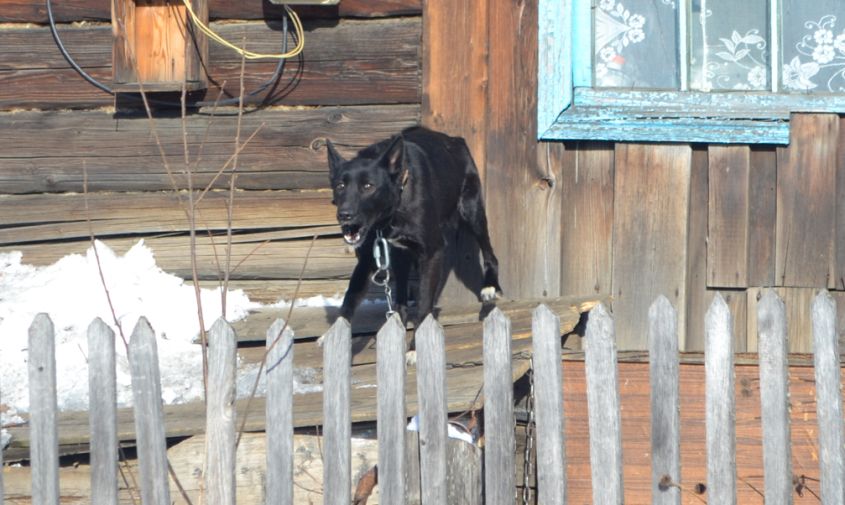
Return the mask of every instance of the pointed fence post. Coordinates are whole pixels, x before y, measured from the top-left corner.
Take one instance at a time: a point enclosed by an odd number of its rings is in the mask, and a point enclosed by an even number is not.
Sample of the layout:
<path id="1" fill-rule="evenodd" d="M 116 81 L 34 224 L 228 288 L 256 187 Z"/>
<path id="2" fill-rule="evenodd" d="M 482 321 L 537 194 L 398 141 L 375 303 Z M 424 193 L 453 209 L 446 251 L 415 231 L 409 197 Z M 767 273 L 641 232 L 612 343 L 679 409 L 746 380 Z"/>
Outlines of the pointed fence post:
<path id="1" fill-rule="evenodd" d="M 224 319 L 220 318 L 214 324 L 209 332 L 208 347 L 208 378 L 206 400 L 206 463 L 205 480 L 207 503 L 211 505 L 235 505 L 235 443 L 236 439 L 235 418 L 236 368 L 237 356 L 235 332 Z"/>
<path id="2" fill-rule="evenodd" d="M 845 454 L 843 454 L 843 417 L 839 349 L 836 322 L 836 303 L 827 291 L 823 290 L 817 295 L 812 304 L 812 308 L 817 417 L 819 436 L 818 440 L 819 454 L 821 501 L 826 505 L 842 505 L 845 501 Z"/>
<path id="3" fill-rule="evenodd" d="M 681 501 L 680 425 L 679 404 L 679 364 L 677 314 L 666 296 L 660 295 L 651 306 L 648 313 L 649 325 L 649 366 L 651 413 L 652 481 L 652 505 L 680 505 Z"/>
<path id="4" fill-rule="evenodd" d="M 773 290 L 767 289 L 758 304 L 757 316 L 761 411 L 763 450 L 765 503 L 793 504 L 793 481 L 791 454 L 791 435 L 788 390 L 788 351 L 786 313 L 784 303 Z"/>
<path id="5" fill-rule="evenodd" d="M 88 327 L 89 403 L 90 453 L 91 479 L 91 505 L 118 505 L 118 490 L 117 469 L 118 462 L 116 365 L 115 350 L 115 334 L 100 318 L 96 318 Z"/>
<path id="6" fill-rule="evenodd" d="M 593 496 L 593 503 L 597 505 L 621 505 L 624 499 L 623 488 L 623 468 L 621 434 L 621 419 L 618 383 L 617 355 L 613 320 L 602 303 L 590 310 L 584 343 L 589 425 L 590 429 L 590 456 Z"/>
<path id="7" fill-rule="evenodd" d="M 446 464 L 447 422 L 445 370 L 445 351 L 442 327 L 433 316 L 429 315 L 415 332 L 415 337 L 417 360 L 417 384 L 419 421 L 421 493 L 422 505 L 434 505 L 447 502 L 447 469 Z"/>
<path id="8" fill-rule="evenodd" d="M 512 363 L 511 346 L 511 321 L 500 309 L 496 308 L 485 319 L 483 325 L 484 397 L 484 422 L 485 444 L 484 457 L 485 493 L 486 503 L 490 505 L 513 505 L 516 491 L 515 482 L 515 452 Z"/>
<path id="9" fill-rule="evenodd" d="M 129 361 L 131 373 L 137 448 L 140 470 L 141 497 L 144 505 L 171 505 L 168 475 L 168 462 L 166 454 L 166 443 L 160 379 L 160 373 L 155 334 L 146 318 L 141 317 L 135 327 L 129 342 Z"/>
<path id="10" fill-rule="evenodd" d="M 717 293 L 705 317 L 705 348 L 707 463 L 708 467 L 707 494 L 707 503 L 736 504 L 735 413 L 734 378 L 734 363 L 732 329 L 732 319 L 729 308 L 722 296 Z"/>
<path id="11" fill-rule="evenodd" d="M 31 444 L 30 453 L 32 472 L 32 502 L 41 505 L 59 505 L 58 447 L 55 341 L 53 324 L 48 315 L 42 313 L 37 315 L 29 329 L 28 354 L 28 368 L 30 411 L 30 436 Z"/>
<path id="12" fill-rule="evenodd" d="M 566 501 L 566 488 L 563 390 L 560 327 L 559 318 L 545 305 L 540 305 L 534 310 L 532 324 L 532 336 L 534 371 L 534 385 L 536 420 L 536 439 L 543 442 L 537 445 L 537 502 L 549 505 L 564 505 Z"/>
<path id="13" fill-rule="evenodd" d="M 323 399 L 324 435 L 323 460 L 324 466 L 324 505 L 348 505 L 351 500 L 351 419 L 350 399 L 351 349 L 351 326 L 345 318 L 338 318 L 325 335 L 323 347 L 324 381 Z"/>
<path id="14" fill-rule="evenodd" d="M 293 505 L 294 467 L 293 440 L 293 361 L 294 357 L 293 332 L 282 319 L 277 319 L 266 333 L 267 351 L 266 361 L 267 393 L 266 403 L 267 475 L 273 477 L 265 479 L 265 503 L 281 505 Z"/>
<path id="15" fill-rule="evenodd" d="M 377 414 L 378 460 L 378 481 L 380 501 L 397 505 L 405 505 L 405 436 L 407 421 L 405 410 L 405 329 L 398 314 L 394 314 L 379 331 L 376 338 L 377 350 L 377 393 L 378 397 Z"/>

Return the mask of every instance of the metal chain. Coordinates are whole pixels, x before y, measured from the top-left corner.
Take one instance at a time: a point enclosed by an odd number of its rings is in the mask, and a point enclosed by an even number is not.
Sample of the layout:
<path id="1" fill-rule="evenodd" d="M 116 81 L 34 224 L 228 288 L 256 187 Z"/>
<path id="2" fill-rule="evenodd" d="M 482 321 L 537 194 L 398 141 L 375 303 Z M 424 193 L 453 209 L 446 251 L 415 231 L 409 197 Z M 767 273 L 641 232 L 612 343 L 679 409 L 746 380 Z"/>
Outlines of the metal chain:
<path id="1" fill-rule="evenodd" d="M 371 279 L 374 284 L 383 287 L 385 293 L 388 309 L 385 315 L 388 320 L 394 313 L 392 299 L 392 291 L 389 284 L 390 278 L 390 259 L 389 242 L 384 238 L 381 230 L 378 230 L 376 239 L 373 245 L 373 255 L 377 270 L 372 274 Z M 379 278 L 379 274 L 383 274 L 383 278 Z"/>
<path id="2" fill-rule="evenodd" d="M 534 404 L 535 403 L 534 380 L 533 374 L 534 370 L 533 357 L 531 357 L 529 367 L 527 374 L 529 382 L 529 394 L 526 402 L 527 420 L 525 427 L 525 447 L 524 452 L 523 475 L 522 504 L 527 505 L 532 504 L 532 491 L 531 484 L 535 469 L 535 465 L 532 459 L 533 449 L 534 451 L 535 427 Z"/>

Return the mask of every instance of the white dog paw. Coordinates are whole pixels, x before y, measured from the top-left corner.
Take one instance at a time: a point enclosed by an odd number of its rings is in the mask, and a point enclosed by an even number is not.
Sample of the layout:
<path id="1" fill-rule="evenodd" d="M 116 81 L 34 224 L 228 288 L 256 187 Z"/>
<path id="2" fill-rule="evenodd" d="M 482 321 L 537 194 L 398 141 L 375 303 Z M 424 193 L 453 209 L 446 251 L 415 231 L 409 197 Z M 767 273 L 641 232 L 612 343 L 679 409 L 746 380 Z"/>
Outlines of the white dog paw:
<path id="1" fill-rule="evenodd" d="M 416 367 L 417 361 L 417 357 L 415 349 L 410 351 L 407 351 L 405 355 L 405 360 L 406 366 L 412 367 Z"/>
<path id="2" fill-rule="evenodd" d="M 480 294 L 483 302 L 489 302 L 494 300 L 498 298 L 497 289 L 493 286 L 489 286 L 482 288 Z"/>

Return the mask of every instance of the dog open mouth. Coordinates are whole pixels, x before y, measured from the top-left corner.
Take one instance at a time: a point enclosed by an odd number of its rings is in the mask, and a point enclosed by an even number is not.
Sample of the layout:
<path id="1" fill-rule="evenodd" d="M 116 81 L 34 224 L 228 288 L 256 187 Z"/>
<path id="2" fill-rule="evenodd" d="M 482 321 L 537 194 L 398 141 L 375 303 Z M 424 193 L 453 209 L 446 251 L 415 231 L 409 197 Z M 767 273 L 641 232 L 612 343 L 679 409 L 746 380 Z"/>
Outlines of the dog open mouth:
<path id="1" fill-rule="evenodd" d="M 363 238 L 364 234 L 362 229 L 360 225 L 353 225 L 343 225 L 341 229 L 343 236 L 344 241 L 348 244 L 354 246 L 359 244 Z"/>

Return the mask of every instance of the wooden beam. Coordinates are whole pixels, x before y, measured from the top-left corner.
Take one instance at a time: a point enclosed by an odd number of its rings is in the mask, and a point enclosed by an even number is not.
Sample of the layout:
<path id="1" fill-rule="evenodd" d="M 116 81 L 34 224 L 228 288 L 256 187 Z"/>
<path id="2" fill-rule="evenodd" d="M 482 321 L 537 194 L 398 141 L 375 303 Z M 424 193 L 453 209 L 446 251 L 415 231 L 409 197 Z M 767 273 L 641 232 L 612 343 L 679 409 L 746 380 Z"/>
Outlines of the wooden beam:
<path id="1" fill-rule="evenodd" d="M 284 73 L 269 102 L 280 105 L 339 105 L 401 103 L 420 103 L 420 61 L 418 57 L 422 25 L 419 18 L 400 18 L 382 21 L 366 21 L 348 20 L 331 27 L 306 21 L 307 49 L 302 58 L 288 61 Z M 0 89 L 0 110 L 27 108 L 77 108 L 113 105 L 113 97 L 84 81 L 67 63 L 57 49 L 48 28 L 27 26 L 0 29 L 0 77 L 4 84 Z M 62 26 L 59 32 L 68 51 L 93 77 L 108 85 L 112 82 L 111 28 L 103 25 Z M 237 53 L 214 42 L 209 48 L 208 67 L 210 86 L 204 97 L 213 102 L 224 86 L 224 97 L 239 95 L 241 59 Z M 280 22 L 212 23 L 211 27 L 225 38 L 235 41 L 247 40 L 250 50 L 258 52 L 279 52 L 282 45 Z M 272 77 L 277 62 L 272 60 L 255 60 L 246 62 L 244 84 L 247 94 Z M 251 102 L 261 102 L 265 97 L 260 92 Z"/>
<path id="2" fill-rule="evenodd" d="M 114 116 L 111 112 L 99 110 L 66 112 L 19 112 L 0 122 L 0 193 L 83 192 L 83 169 L 88 171 L 88 191 L 129 191 L 160 190 L 186 187 L 182 123 L 179 117 L 160 117 L 155 119 L 155 127 L 173 176 L 169 176 L 151 131 L 149 119 L 141 116 Z M 349 155 L 406 127 L 419 123 L 419 108 L 415 105 L 394 106 L 330 107 L 315 109 L 267 109 L 245 115 L 242 122 L 242 141 L 256 133 L 239 155 L 237 189 L 291 189 L 324 188 L 328 186 L 328 171 L 324 146 L 325 138 L 331 138 L 345 155 Z M 202 115 L 188 117 L 187 136 L 195 187 L 203 188 L 212 183 L 215 188 L 228 188 L 231 165 L 220 178 L 216 176 L 233 156 L 237 122 Z M 68 152 L 85 153 L 80 156 L 69 156 Z M 234 112 L 217 110 L 221 114 Z"/>
<path id="3" fill-rule="evenodd" d="M 337 7 L 298 6 L 294 9 L 304 18 L 313 18 L 356 17 L 360 18 L 419 15 L 422 9 L 422 0 L 342 0 Z M 214 19 L 280 19 L 284 14 L 284 7 L 262 0 L 251 0 L 240 2 L 232 2 L 228 0 L 209 0 L 210 17 Z M 54 4 L 54 16 L 58 22 L 70 22 L 88 20 L 110 20 L 110 11 L 106 2 L 95 0 L 63 0 Z M 0 23 L 46 23 L 47 19 L 43 1 L 38 0 L 0 0 Z"/>

